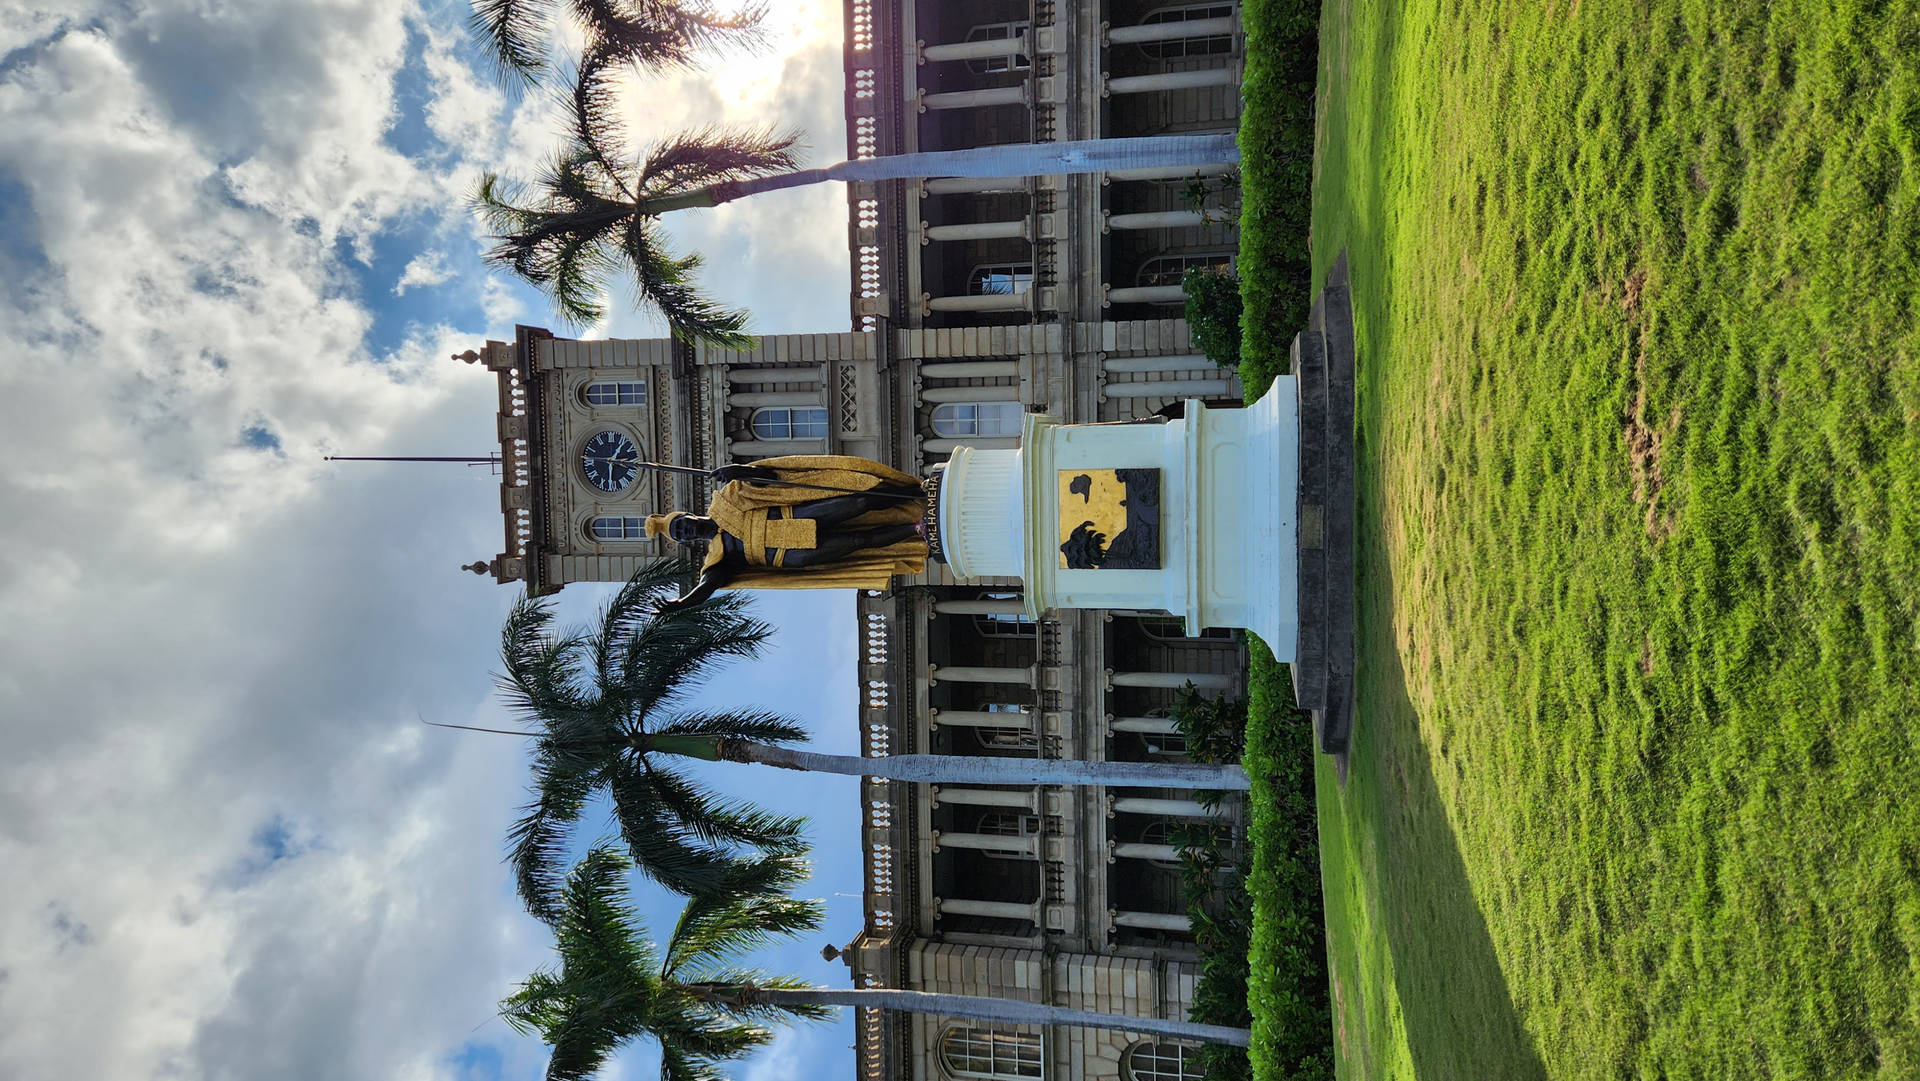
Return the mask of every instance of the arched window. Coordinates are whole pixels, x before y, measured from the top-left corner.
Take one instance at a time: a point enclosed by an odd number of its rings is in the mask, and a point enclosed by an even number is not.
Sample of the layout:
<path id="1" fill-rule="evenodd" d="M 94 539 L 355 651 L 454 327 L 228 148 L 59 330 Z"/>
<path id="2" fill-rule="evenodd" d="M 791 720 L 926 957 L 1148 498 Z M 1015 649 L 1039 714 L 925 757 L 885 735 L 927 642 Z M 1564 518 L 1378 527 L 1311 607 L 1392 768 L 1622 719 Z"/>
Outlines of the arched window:
<path id="1" fill-rule="evenodd" d="M 1025 292 L 1032 286 L 1034 275 L 1033 264 L 1028 263 L 989 264 L 977 266 L 969 274 L 968 291 L 969 295 L 1014 295 Z"/>
<path id="2" fill-rule="evenodd" d="M 588 406 L 645 406 L 647 402 L 647 384 L 640 381 L 596 381 L 586 385 L 583 391 L 583 399 Z"/>
<path id="3" fill-rule="evenodd" d="M 1140 1041 L 1129 1045 L 1123 1057 L 1123 1075 L 1126 1081 L 1199 1081 L 1202 1076 L 1199 1061 L 1199 1048 L 1188 1045 L 1168 1042 Z"/>
<path id="4" fill-rule="evenodd" d="M 1019 436 L 1023 409 L 1015 400 L 971 403 L 945 403 L 935 406 L 930 416 L 930 427 L 936 436 L 948 438 L 962 438 L 974 436 Z"/>
<path id="5" fill-rule="evenodd" d="M 1225 251 L 1172 254 L 1156 257 L 1145 262 L 1139 271 L 1136 284 L 1143 287 L 1181 285 L 1187 270 L 1196 268 L 1231 274 L 1234 270 L 1234 253 Z"/>
<path id="6" fill-rule="evenodd" d="M 605 541 L 638 540 L 645 539 L 643 518 L 639 516 L 599 516 L 592 519 L 589 532 L 595 540 Z"/>
<path id="7" fill-rule="evenodd" d="M 971 28 L 966 38 L 967 42 L 997 40 L 1004 40 L 1028 33 L 1030 24 L 1025 21 L 1008 22 L 978 25 Z M 1014 70 L 1024 71 L 1031 67 L 1031 61 L 1027 55 L 1003 56 L 971 59 L 967 62 L 969 70 L 978 73 L 990 73 Z"/>
<path id="8" fill-rule="evenodd" d="M 1227 54 L 1232 52 L 1232 35 L 1211 35 L 1206 36 L 1140 43 L 1139 47 L 1146 56 L 1162 59 L 1168 59 Z M 1148 25 L 1231 17 L 1234 9 L 1232 4 L 1194 4 L 1156 9 L 1148 13 L 1141 22 Z"/>
<path id="9" fill-rule="evenodd" d="M 1172 827 L 1165 818 L 1150 821 L 1141 831 L 1139 839 L 1143 844 L 1171 844 Z M 1176 871 L 1181 869 L 1180 860 L 1164 860 L 1155 858 L 1147 861 L 1158 868 Z"/>
<path id="10" fill-rule="evenodd" d="M 758 440 L 824 439 L 827 434 L 827 412 L 825 407 L 766 407 L 755 410 L 751 420 L 752 431 Z"/>
<path id="11" fill-rule="evenodd" d="M 948 1075 L 955 1078 L 1012 1081 L 1042 1077 L 1042 1040 L 1040 1034 L 1007 1028 L 977 1028 L 969 1026 L 952 1026 L 943 1031 L 939 1045 L 941 1062 Z"/>

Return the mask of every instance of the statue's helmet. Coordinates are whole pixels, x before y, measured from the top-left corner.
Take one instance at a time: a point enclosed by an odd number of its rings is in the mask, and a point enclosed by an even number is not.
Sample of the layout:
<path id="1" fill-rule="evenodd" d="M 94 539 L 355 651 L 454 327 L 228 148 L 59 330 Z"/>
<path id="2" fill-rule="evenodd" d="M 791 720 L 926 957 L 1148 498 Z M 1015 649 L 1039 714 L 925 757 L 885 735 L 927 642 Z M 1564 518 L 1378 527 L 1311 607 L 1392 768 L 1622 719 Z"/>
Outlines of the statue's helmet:
<path id="1" fill-rule="evenodd" d="M 644 527 L 646 537 L 653 538 L 670 535 L 671 522 L 687 513 L 683 511 L 673 511 L 663 514 L 652 514 L 646 518 Z"/>

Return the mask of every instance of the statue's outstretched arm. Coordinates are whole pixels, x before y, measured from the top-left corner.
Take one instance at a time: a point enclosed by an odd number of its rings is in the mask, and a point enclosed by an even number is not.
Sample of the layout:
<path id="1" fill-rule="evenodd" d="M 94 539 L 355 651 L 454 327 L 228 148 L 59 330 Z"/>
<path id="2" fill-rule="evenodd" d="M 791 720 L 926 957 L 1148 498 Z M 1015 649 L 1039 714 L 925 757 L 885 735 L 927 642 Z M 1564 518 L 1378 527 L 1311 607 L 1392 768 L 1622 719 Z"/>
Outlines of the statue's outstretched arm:
<path id="1" fill-rule="evenodd" d="M 714 483 L 722 484 L 734 481 L 745 481 L 749 483 L 767 483 L 779 481 L 778 471 L 773 468 L 746 464 L 727 464 L 712 470 L 709 475 Z"/>
<path id="2" fill-rule="evenodd" d="M 720 565 L 716 565 L 703 572 L 693 589 L 681 597 L 660 602 L 657 611 L 664 613 L 671 612 L 703 603 L 710 598 L 717 589 L 723 588 L 733 576 Z"/>

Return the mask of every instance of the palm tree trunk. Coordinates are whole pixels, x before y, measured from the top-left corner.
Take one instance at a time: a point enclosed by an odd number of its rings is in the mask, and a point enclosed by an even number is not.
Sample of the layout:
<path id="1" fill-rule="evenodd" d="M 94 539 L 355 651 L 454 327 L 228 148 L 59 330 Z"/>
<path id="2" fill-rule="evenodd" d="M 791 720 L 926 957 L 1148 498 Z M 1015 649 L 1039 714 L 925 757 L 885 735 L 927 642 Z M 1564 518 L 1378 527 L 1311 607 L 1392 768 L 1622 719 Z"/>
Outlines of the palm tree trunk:
<path id="1" fill-rule="evenodd" d="M 845 1006 L 888 1009 L 966 1020 L 1037 1026 L 1057 1025 L 1096 1028 L 1141 1034 L 1171 1040 L 1185 1040 L 1245 1047 L 1250 1045 L 1250 1030 L 1181 1020 L 1148 1018 L 1076 1009 L 999 998 L 880 988 L 840 989 L 773 989 L 757 987 L 714 996 L 743 1002 L 756 1001 L 772 1004 Z"/>
<path id="2" fill-rule="evenodd" d="M 823 168 L 800 170 L 747 180 L 718 184 L 681 194 L 645 201 L 639 212 L 650 217 L 680 209 L 710 207 L 745 196 L 833 180 L 850 181 L 942 177 L 1016 177 L 1235 164 L 1241 159 L 1235 134 L 1143 137 L 1016 144 L 856 159 Z"/>
<path id="3" fill-rule="evenodd" d="M 718 757 L 728 761 L 749 762 L 796 770 L 917 782 L 970 785 L 1034 785 L 1130 787 L 1218 790 L 1248 790 L 1251 782 L 1238 764 L 1211 765 L 1012 758 L 963 755 L 893 755 L 878 757 L 824 754 L 741 740 L 722 739 Z"/>

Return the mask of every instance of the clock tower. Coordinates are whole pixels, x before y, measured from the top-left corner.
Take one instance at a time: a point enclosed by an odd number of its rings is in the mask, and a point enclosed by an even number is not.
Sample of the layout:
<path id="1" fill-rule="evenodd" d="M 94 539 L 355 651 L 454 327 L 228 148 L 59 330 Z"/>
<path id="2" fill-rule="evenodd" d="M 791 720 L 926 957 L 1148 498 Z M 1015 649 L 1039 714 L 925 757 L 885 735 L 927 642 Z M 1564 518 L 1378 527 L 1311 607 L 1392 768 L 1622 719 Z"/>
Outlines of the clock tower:
<path id="1" fill-rule="evenodd" d="M 644 536 L 644 517 L 666 509 L 702 509 L 712 492 L 704 477 L 647 470 L 638 466 L 645 461 L 704 470 L 729 462 L 796 453 L 846 453 L 874 457 L 880 449 L 873 421 L 860 410 L 874 376 L 872 333 L 770 335 L 739 352 L 664 339 L 568 340 L 536 327 L 518 326 L 512 343 L 493 341 L 458 358 L 485 366 L 497 379 L 504 548 L 493 560 L 469 567 L 502 583 L 522 583 L 533 596 L 554 592 L 569 582 L 625 582 L 649 560 L 676 553 L 676 545 Z"/>

